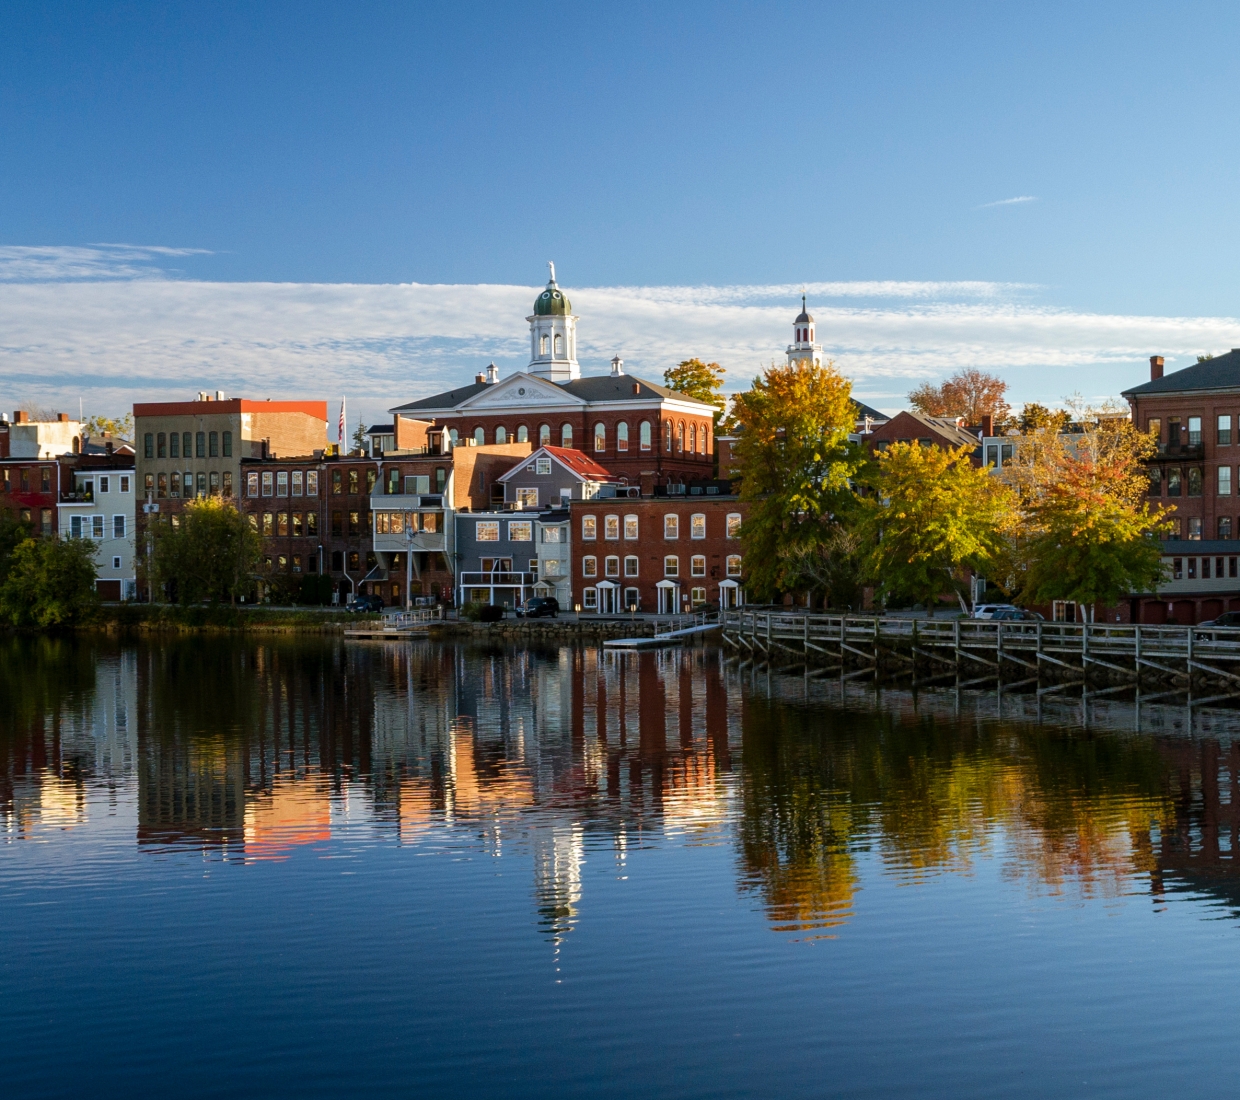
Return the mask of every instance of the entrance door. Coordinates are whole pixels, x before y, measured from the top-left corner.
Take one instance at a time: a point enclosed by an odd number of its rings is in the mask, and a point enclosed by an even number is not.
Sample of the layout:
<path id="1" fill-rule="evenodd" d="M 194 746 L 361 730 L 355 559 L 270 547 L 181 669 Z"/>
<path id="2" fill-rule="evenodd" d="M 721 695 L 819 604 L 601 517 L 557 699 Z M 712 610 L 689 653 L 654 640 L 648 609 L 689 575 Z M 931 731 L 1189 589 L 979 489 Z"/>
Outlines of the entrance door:
<path id="1" fill-rule="evenodd" d="M 673 586 L 658 587 L 658 614 L 676 614 L 679 609 L 678 588 Z"/>

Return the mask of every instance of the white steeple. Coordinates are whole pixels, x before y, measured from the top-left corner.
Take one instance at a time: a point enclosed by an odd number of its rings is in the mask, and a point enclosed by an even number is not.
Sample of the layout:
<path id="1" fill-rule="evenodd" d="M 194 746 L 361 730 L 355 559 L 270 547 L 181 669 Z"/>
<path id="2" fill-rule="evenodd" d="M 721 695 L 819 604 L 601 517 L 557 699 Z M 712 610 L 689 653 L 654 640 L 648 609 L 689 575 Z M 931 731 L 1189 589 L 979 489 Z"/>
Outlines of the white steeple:
<path id="1" fill-rule="evenodd" d="M 572 314 L 571 305 L 566 295 L 556 284 L 554 264 L 549 262 L 550 276 L 548 284 L 535 301 L 533 314 L 526 318 L 531 327 L 531 360 L 526 372 L 553 382 L 566 382 L 580 378 L 580 368 L 576 359 L 575 328 L 578 318 Z"/>
<path id="2" fill-rule="evenodd" d="M 794 322 L 794 342 L 787 347 L 787 360 L 789 365 L 809 360 L 815 366 L 822 366 L 822 346 L 815 342 L 815 326 L 813 317 L 807 313 L 805 294 L 802 298 L 802 310 Z"/>

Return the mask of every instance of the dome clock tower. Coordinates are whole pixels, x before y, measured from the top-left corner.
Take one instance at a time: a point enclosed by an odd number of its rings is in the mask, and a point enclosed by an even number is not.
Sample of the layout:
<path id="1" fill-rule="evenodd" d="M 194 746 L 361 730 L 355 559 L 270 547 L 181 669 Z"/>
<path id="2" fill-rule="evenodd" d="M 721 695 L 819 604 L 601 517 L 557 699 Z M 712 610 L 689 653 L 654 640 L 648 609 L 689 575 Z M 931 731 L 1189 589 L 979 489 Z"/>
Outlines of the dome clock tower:
<path id="1" fill-rule="evenodd" d="M 815 325 L 813 317 L 807 313 L 805 294 L 802 298 L 802 310 L 794 322 L 794 342 L 787 347 L 787 361 L 790 366 L 800 362 L 810 362 L 814 367 L 822 366 L 822 346 L 815 342 Z"/>
<path id="2" fill-rule="evenodd" d="M 533 314 L 527 318 L 531 328 L 531 360 L 526 372 L 554 383 L 569 382 L 580 378 L 580 369 L 576 357 L 575 327 L 578 318 L 572 314 L 571 303 L 556 283 L 554 264 L 549 262 L 550 280 L 535 301 Z"/>

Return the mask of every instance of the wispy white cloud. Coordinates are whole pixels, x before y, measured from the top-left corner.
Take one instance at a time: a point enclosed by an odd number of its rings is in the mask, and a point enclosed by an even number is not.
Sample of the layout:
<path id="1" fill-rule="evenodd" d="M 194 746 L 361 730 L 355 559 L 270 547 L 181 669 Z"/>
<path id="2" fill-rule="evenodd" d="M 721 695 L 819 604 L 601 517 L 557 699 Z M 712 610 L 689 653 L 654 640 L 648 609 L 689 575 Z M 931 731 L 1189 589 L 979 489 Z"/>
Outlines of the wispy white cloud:
<path id="1" fill-rule="evenodd" d="M 150 277 L 153 250 L 137 250 L 137 259 L 116 258 L 97 276 L 58 251 L 56 279 L 36 263 L 37 274 L 0 282 L 0 408 L 13 409 L 24 399 L 74 410 L 81 395 L 89 411 L 114 411 L 140 399 L 171 399 L 209 388 L 255 396 L 303 395 L 332 399 L 348 394 L 351 413 L 377 419 L 390 406 L 469 379 L 493 358 L 505 373 L 525 367 L 529 354 L 527 315 L 539 288 L 504 285 L 410 285 L 218 283 Z M 1036 304 L 1034 288 L 1022 284 L 966 283 L 848 282 L 807 285 L 819 339 L 865 400 L 881 408 L 900 407 L 916 382 L 972 365 L 1002 374 L 1016 400 L 1054 401 L 1069 392 L 1114 393 L 1144 377 L 1144 357 L 1155 353 L 1192 363 L 1197 352 L 1239 345 L 1240 321 L 1234 318 L 1135 316 L 1085 313 Z M 782 358 L 800 302 L 800 284 L 771 286 L 568 288 L 579 323 L 579 354 L 585 373 L 604 373 L 613 354 L 620 354 L 631 372 L 657 380 L 668 365 L 694 355 L 719 361 L 728 369 L 729 389 L 743 388 L 764 365 Z M 125 263 L 141 269 L 134 275 L 117 274 Z"/>
<path id="2" fill-rule="evenodd" d="M 982 204 L 976 209 L 983 209 L 995 207 L 1022 204 L 1039 201 L 1036 196 L 1032 196 L 1024 195 Z"/>
<path id="3" fill-rule="evenodd" d="M 0 246 L 0 281 L 19 281 L 23 282 L 116 279 L 155 278 L 165 277 L 166 272 L 157 262 L 168 258 L 210 254 L 209 250 L 160 246 L 141 246 L 126 244 L 97 244 L 86 246 Z"/>

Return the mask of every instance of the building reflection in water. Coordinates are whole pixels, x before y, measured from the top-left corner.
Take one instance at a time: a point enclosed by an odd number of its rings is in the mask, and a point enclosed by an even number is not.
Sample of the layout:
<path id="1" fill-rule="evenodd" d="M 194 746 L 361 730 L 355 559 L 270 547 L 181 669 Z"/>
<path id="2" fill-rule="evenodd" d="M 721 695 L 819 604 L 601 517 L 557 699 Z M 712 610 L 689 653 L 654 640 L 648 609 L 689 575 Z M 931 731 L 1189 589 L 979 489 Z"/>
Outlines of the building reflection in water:
<path id="1" fill-rule="evenodd" d="M 187 849 L 226 860 L 277 860 L 345 838 L 408 844 L 463 844 L 498 859 L 513 851 L 530 859 L 537 920 L 557 948 L 584 913 L 587 859 L 607 859 L 623 877 L 632 850 L 666 842 L 727 844 L 735 853 L 739 889 L 759 906 L 774 930 L 828 936 L 856 916 L 859 893 L 876 874 L 905 887 L 996 860 L 1005 876 L 1043 894 L 1112 897 L 1147 888 L 1157 904 L 1173 891 L 1203 892 L 1239 912 L 1240 713 L 1109 703 L 1078 714 L 1035 714 L 1036 697 L 885 692 L 792 677 L 756 680 L 707 647 L 621 654 L 581 648 L 511 649 L 431 645 L 355 645 L 317 639 L 257 643 L 202 639 L 125 646 L 98 641 L 6 639 L 0 652 L 0 831 L 10 841 L 67 830 L 78 835 L 105 828 L 147 852 Z"/>

